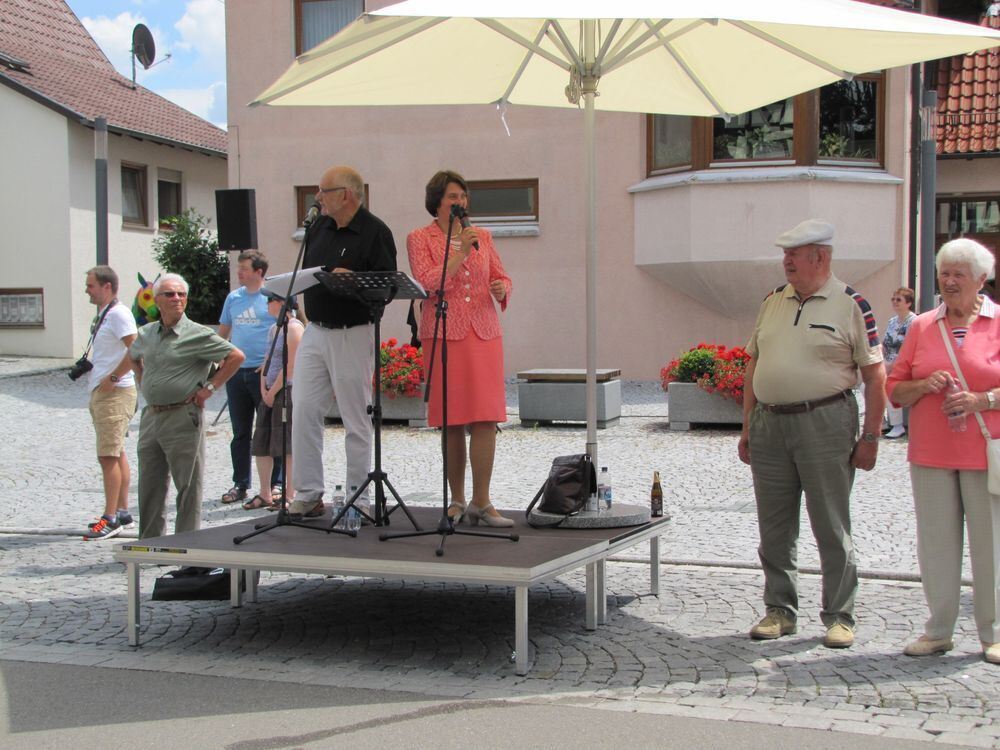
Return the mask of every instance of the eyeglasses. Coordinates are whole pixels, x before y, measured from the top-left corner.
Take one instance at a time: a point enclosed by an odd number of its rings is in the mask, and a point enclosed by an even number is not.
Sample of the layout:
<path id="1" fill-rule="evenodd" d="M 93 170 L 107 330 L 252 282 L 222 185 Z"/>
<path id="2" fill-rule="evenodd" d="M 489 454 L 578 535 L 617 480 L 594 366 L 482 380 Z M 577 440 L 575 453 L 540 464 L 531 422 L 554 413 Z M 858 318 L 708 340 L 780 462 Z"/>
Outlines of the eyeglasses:
<path id="1" fill-rule="evenodd" d="M 349 188 L 342 186 L 336 186 L 338 187 L 325 188 L 319 187 L 317 191 L 320 194 L 324 194 L 334 192 L 340 190 L 346 190 Z"/>
<path id="2" fill-rule="evenodd" d="M 184 291 L 162 291 L 158 293 L 158 296 L 163 296 L 169 298 L 180 298 L 182 299 L 187 297 L 188 293 Z"/>
<path id="3" fill-rule="evenodd" d="M 901 297 L 892 297 L 890 302 L 905 302 L 906 300 L 905 298 Z"/>

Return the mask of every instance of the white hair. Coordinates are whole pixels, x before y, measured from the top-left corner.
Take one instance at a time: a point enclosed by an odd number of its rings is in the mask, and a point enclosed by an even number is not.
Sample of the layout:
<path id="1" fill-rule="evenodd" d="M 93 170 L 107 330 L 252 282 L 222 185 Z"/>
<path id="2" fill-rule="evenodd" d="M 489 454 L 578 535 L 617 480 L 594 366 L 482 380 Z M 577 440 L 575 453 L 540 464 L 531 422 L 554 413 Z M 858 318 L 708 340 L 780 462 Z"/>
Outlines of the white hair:
<path id="1" fill-rule="evenodd" d="M 985 274 L 987 278 L 993 278 L 995 267 L 995 258 L 992 252 L 978 242 L 967 238 L 960 238 L 948 242 L 941 246 L 936 257 L 936 270 L 939 274 L 943 264 L 967 264 L 974 276 L 978 277 Z"/>
<path id="2" fill-rule="evenodd" d="M 182 289 L 185 293 L 189 293 L 189 287 L 188 283 L 181 275 L 174 273 L 166 273 L 157 278 L 153 285 L 153 293 L 155 297 L 159 293 L 163 283 L 170 281 L 181 285 Z"/>

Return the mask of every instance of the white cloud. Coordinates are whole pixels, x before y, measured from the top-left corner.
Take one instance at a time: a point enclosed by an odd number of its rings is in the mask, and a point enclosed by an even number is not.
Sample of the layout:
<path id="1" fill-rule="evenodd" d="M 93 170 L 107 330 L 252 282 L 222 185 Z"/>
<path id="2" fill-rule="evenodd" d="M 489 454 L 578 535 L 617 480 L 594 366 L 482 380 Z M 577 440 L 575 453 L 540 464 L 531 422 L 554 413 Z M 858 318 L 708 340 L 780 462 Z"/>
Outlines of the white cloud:
<path id="1" fill-rule="evenodd" d="M 96 18 L 85 17 L 80 20 L 117 70 L 124 75 L 131 77 L 131 55 L 132 33 L 136 24 L 146 22 L 144 17 L 125 11 L 112 18 L 104 16 Z M 156 27 L 150 27 L 155 42 L 163 36 Z M 157 49 L 157 59 L 161 59 L 164 51 Z M 137 65 L 137 74 L 143 72 L 141 65 Z"/>
<path id="2" fill-rule="evenodd" d="M 185 13 L 174 26 L 182 37 L 177 46 L 193 51 L 208 64 L 225 64 L 225 6 L 217 0 L 189 0 L 186 5 Z"/>

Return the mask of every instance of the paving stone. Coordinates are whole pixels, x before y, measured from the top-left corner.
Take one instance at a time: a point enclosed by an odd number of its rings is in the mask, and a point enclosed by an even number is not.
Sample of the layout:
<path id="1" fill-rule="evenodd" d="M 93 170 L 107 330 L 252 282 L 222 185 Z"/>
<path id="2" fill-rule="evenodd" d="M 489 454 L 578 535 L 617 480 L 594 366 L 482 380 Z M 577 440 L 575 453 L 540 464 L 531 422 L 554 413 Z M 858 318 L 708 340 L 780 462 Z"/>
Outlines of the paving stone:
<path id="1" fill-rule="evenodd" d="M 141 651 L 126 646 L 124 567 L 111 561 L 109 543 L 83 543 L 78 536 L 101 505 L 101 488 L 85 394 L 61 373 L 6 378 L 0 357 L 0 406 L 11 435 L 0 462 L 0 499 L 17 506 L 20 534 L 0 533 L 0 658 L 263 679 L 285 684 L 390 688 L 420 694 L 482 700 L 557 701 L 594 708 L 776 724 L 1000 748 L 1000 671 L 982 661 L 973 619 L 971 590 L 963 589 L 955 650 L 938 659 L 903 659 L 901 647 L 922 631 L 926 609 L 916 573 L 915 539 L 905 443 L 883 443 L 876 471 L 859 474 L 852 502 L 856 551 L 864 575 L 857 598 L 858 641 L 850 651 L 836 652 L 821 647 L 820 582 L 812 571 L 801 574 L 800 633 L 771 642 L 751 642 L 746 631 L 763 613 L 751 473 L 736 458 L 737 431 L 669 431 L 664 400 L 654 384 L 625 384 L 622 421 L 600 435 L 600 462 L 612 467 L 618 497 L 644 503 L 653 468 L 660 470 L 673 518 L 661 545 L 661 597 L 647 596 L 649 566 L 640 553 L 607 566 L 608 624 L 591 633 L 583 628 L 585 576 L 578 571 L 532 589 L 529 596 L 532 672 L 517 678 L 511 665 L 513 589 L 264 572 L 257 602 L 233 610 L 224 602 L 142 602 Z M 502 512 L 523 510 L 554 457 L 585 441 L 582 427 L 527 430 L 517 425 L 513 388 L 507 405 L 512 418 L 499 437 L 493 489 Z M 384 439 L 386 471 L 403 497 L 430 503 L 437 497 L 425 470 L 440 460 L 435 431 L 389 426 Z M 218 503 L 229 483 L 228 420 L 225 414 L 206 440 L 206 527 L 247 518 L 243 510 Z M 343 429 L 332 425 L 326 431 L 326 466 L 331 477 L 342 471 Z M 819 566 L 815 546 L 804 522 L 798 558 L 807 570 Z M 165 570 L 151 567 L 140 572 L 144 593 Z M 125 444 L 134 461 L 136 430 Z M 46 503 L 19 503 L 22 497 L 46 497 Z M 74 529 L 73 533 L 35 533 L 55 528 Z M 217 413 L 223 400 L 216 396 L 208 407 Z"/>

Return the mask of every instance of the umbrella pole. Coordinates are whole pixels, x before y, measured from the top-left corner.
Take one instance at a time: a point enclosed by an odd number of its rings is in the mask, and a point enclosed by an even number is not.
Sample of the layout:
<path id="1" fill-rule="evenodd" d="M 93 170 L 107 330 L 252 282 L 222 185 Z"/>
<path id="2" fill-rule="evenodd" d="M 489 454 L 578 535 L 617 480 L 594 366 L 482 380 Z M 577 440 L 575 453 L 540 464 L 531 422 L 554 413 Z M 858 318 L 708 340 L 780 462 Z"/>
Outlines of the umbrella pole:
<path id="1" fill-rule="evenodd" d="M 582 82 L 582 94 L 584 101 L 585 124 L 584 143 L 585 152 L 584 159 L 586 174 L 586 226 L 585 230 L 586 260 L 586 381 L 585 389 L 587 430 L 586 453 L 590 456 L 594 465 L 598 465 L 597 444 L 597 400 L 596 377 L 597 355 L 597 262 L 596 239 L 596 198 L 597 190 L 595 124 L 595 103 L 597 80 L 585 70 Z M 589 20 L 584 23 L 584 60 L 592 66 L 596 53 L 595 21 Z"/>

